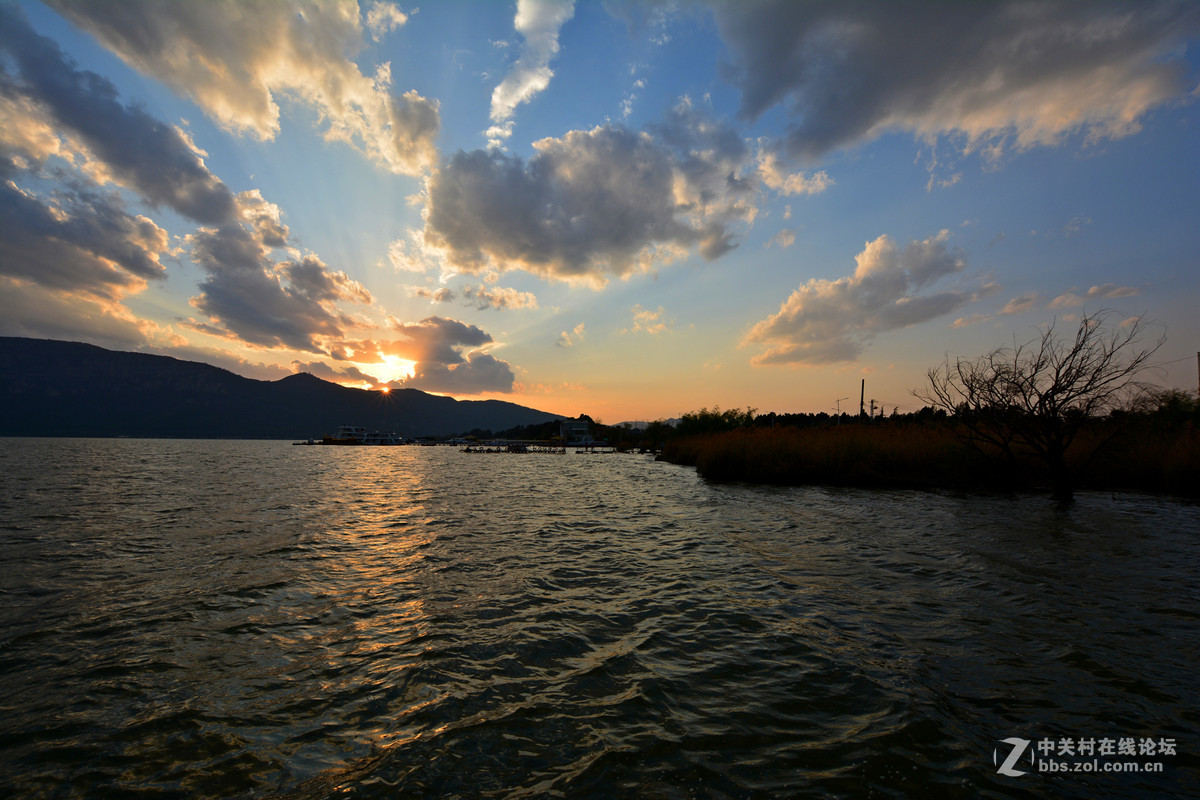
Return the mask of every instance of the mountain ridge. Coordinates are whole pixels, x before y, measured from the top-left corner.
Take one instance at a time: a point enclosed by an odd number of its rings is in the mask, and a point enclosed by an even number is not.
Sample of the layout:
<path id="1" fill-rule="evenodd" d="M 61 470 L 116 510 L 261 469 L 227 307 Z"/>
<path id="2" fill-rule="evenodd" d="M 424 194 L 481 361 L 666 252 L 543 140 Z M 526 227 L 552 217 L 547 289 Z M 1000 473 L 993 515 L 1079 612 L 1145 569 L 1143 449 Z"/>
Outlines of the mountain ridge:
<path id="1" fill-rule="evenodd" d="M 207 363 L 154 354 L 110 350 L 88 343 L 0 336 L 0 436 L 110 436 L 208 438 L 309 438 L 328 433 L 346 423 L 411 437 L 448 435 L 473 430 L 497 430 L 555 420 L 563 416 L 497 400 L 460 400 L 405 388 L 387 393 L 344 387 L 303 372 L 272 381 L 255 380 Z"/>

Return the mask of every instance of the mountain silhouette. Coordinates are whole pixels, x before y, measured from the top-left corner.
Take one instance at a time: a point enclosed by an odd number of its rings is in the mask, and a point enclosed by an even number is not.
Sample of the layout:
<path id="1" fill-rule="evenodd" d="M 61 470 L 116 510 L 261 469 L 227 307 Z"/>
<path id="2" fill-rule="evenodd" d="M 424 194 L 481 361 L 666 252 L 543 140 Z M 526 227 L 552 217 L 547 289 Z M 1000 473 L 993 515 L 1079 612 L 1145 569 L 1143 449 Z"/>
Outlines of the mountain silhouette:
<path id="1" fill-rule="evenodd" d="M 562 418 L 557 415 L 498 400 L 464 401 L 411 389 L 394 390 L 390 394 L 344 387 L 302 372 L 274 381 L 253 380 L 212 365 L 157 355 L 114 351 L 85 343 L 0 336 L 0 436 L 32 436 L 228 438 L 309 438 L 331 433 L 343 423 L 411 437 L 450 435 L 478 429 L 495 431 Z"/>

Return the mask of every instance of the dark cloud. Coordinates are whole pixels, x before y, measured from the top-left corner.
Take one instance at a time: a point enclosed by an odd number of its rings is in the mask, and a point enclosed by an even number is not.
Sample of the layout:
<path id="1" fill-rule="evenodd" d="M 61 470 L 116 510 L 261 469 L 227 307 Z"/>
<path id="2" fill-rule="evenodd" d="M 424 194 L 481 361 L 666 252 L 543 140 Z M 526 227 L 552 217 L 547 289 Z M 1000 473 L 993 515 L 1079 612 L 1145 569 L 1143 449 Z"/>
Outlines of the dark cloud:
<path id="1" fill-rule="evenodd" d="M 734 246 L 732 224 L 754 216 L 745 200 L 754 187 L 741 174 L 752 165 L 744 145 L 729 128 L 698 113 L 685 103 L 651 134 L 609 125 L 535 143 L 536 154 L 527 161 L 493 150 L 455 153 L 430 179 L 424 245 L 454 269 L 477 272 L 494 267 L 526 270 L 546 277 L 602 283 L 609 276 L 622 277 L 681 256 L 695 246 L 705 258 L 716 259 Z"/>
<path id="2" fill-rule="evenodd" d="M 669 157 L 646 137 L 620 128 L 602 128 L 589 132 L 573 132 L 558 141 L 544 142 L 527 166 L 521 159 L 495 151 L 458 152 L 431 179 L 426 240 L 447 250 L 449 262 L 462 269 L 479 271 L 494 263 L 551 276 L 567 278 L 587 276 L 595 272 L 622 275 L 635 270 L 638 254 L 651 242 L 694 241 L 697 234 L 677 218 L 672 189 L 673 171 Z"/>
<path id="3" fill-rule="evenodd" d="M 289 245 L 289 232 L 277 208 L 254 190 L 235 195 L 207 169 L 183 134 L 135 107 L 122 105 L 111 82 L 75 67 L 54 42 L 33 32 L 17 9 L 0 4 L 0 48 L 20 68 L 19 77 L 0 70 L 0 98 L 13 124 L 0 138 L 0 234 L 0 273 L 64 292 L 114 299 L 142 288 L 146 280 L 165 275 L 158 256 L 167 250 L 168 234 L 148 218 L 127 212 L 119 194 L 92 189 L 92 180 L 115 180 L 155 204 L 164 205 L 204 225 L 186 239 L 193 259 L 208 274 L 192 304 L 210 319 L 190 324 L 193 329 L 265 347 L 283 347 L 322 353 L 321 338 L 341 338 L 346 322 L 336 303 L 370 303 L 370 293 L 343 273 L 331 270 L 311 253 L 283 261 L 272 260 L 272 251 Z M 14 176 L 31 185 L 52 180 L 58 187 L 44 196 L 17 185 Z M 48 166 L 51 155 L 61 156 L 67 166 Z M 122 310 L 109 306 L 108 312 L 120 318 Z M 82 148 L 85 170 L 76 163 Z"/>
<path id="4" fill-rule="evenodd" d="M 359 303 L 370 303 L 372 298 L 362 285 L 350 278 L 345 273 L 332 271 L 315 255 L 309 254 L 296 261 L 287 262 L 280 266 L 281 273 L 287 278 L 294 290 L 314 303 L 322 303 L 342 300 Z"/>
<path id="5" fill-rule="evenodd" d="M 869 3 L 772 0 L 765 2 L 712 4 L 721 36 L 733 54 L 723 73 L 741 92 L 741 115 L 753 120 L 774 106 L 783 106 L 793 121 L 785 144 L 792 155 L 814 158 L 832 149 L 873 138 L 889 130 L 907 130 L 919 135 L 962 134 L 970 143 L 1008 141 L 1017 148 L 1054 143 L 1066 134 L 1083 132 L 1094 138 L 1122 136 L 1137 130 L 1137 120 L 1154 107 L 1180 97 L 1187 89 L 1184 61 L 1173 48 L 1200 28 L 1200 5 L 1182 2 L 932 2 L 921 0 Z"/>
<path id="6" fill-rule="evenodd" d="M 164 268 L 158 259 L 169 243 L 167 234 L 148 218 L 129 214 L 118 196 L 79 189 L 62 189 L 45 198 L 19 188 L 0 171 L 0 227 L 0 273 L 49 288 L 115 298 L 141 286 L 145 280 L 164 277 Z"/>
<path id="7" fill-rule="evenodd" d="M 323 352 L 319 339 L 342 336 L 346 321 L 336 302 L 367 303 L 370 293 L 343 273 L 332 271 L 312 254 L 276 263 L 271 251 L 288 246 L 289 232 L 277 209 L 254 190 L 235 195 L 207 169 L 185 135 L 134 106 L 122 105 L 112 84 L 96 74 L 78 69 L 54 42 L 33 32 L 18 9 L 0 4 L 0 48 L 18 68 L 20 75 L 0 74 L 0 98 L 14 114 L 17 132 L 0 134 L 0 166 L 9 176 L 25 166 L 27 177 L 53 177 L 61 186 L 45 199 L 8 181 L 0 189 L 0 251 L 5 257 L 1 272 L 65 291 L 84 292 L 114 297 L 164 273 L 157 256 L 167 247 L 167 234 L 146 217 L 127 214 L 119 197 L 86 188 L 87 179 L 112 180 L 135 191 L 152 204 L 166 206 L 203 225 L 187 238 L 193 260 L 208 274 L 192 304 L 210 317 L 192 327 L 260 346 Z M 87 174 L 70 175 L 65 167 L 52 175 L 44 159 L 58 153 L 74 168 L 77 147 L 85 150 Z"/>
<path id="8" fill-rule="evenodd" d="M 334 337 L 342 335 L 341 319 L 322 305 L 314 303 L 264 270 L 228 271 L 211 276 L 200 284 L 201 294 L 192 299 L 193 306 L 207 314 L 218 326 L 212 330 L 225 330 L 245 342 L 264 347 L 284 347 L 308 352 L 323 353 L 323 349 L 316 341 L 317 336 Z"/>
<path id="9" fill-rule="evenodd" d="M 18 8 L 0 3 L 0 50 L 10 55 L 19 72 L 19 80 L 11 83 L 49 112 L 58 123 L 73 132 L 103 163 L 117 181 L 135 189 L 153 203 L 170 207 L 197 222 L 214 224 L 229 220 L 234 212 L 234 196 L 205 166 L 184 136 L 176 129 L 156 119 L 138 107 L 121 104 L 112 82 L 92 72 L 81 69 L 51 40 L 33 31 Z"/>
<path id="10" fill-rule="evenodd" d="M 375 377 L 355 367 L 344 367 L 337 369 L 333 368 L 322 362 L 309 362 L 293 361 L 292 365 L 296 372 L 306 372 L 321 378 L 334 381 L 340 381 L 349 380 L 363 383 L 378 384 L 379 380 Z"/>
<path id="11" fill-rule="evenodd" d="M 419 362 L 412 377 L 398 383 L 402 386 L 427 391 L 450 394 L 478 394 L 486 392 L 510 393 L 513 389 L 514 375 L 509 364 L 486 353 L 474 352 L 468 354 L 461 364 L 451 365 L 434 362 Z"/>
<path id="12" fill-rule="evenodd" d="M 279 230 L 273 226 L 253 225 L 261 215 L 261 198 L 249 197 L 250 223 L 237 222 L 214 228 L 201 228 L 189 237 L 193 258 L 209 275 L 200 285 L 201 294 L 191 299 L 192 305 L 210 316 L 209 332 L 225 331 L 249 343 L 265 347 L 285 347 L 309 352 L 326 353 L 320 340 L 341 337 L 348 322 L 337 308 L 337 302 L 371 303 L 371 293 L 344 273 L 331 270 L 312 253 L 295 260 L 276 262 L 270 256 Z"/>
<path id="13" fill-rule="evenodd" d="M 341 342 L 333 351 L 360 363 L 375 362 L 387 355 L 415 362 L 414 373 L 410 378 L 391 382 L 394 387 L 404 387 L 451 394 L 477 394 L 485 392 L 511 392 L 515 378 L 511 366 L 481 349 L 493 343 L 492 336 L 477 326 L 447 318 L 432 316 L 415 323 L 402 323 L 392 319 L 390 326 L 399 338 L 381 341 Z"/>
<path id="14" fill-rule="evenodd" d="M 460 351 L 465 348 L 474 349 L 493 342 L 492 336 L 480 328 L 457 320 L 435 316 L 431 316 L 417 323 L 401 323 L 393 320 L 392 328 L 403 337 L 383 347 L 387 354 L 418 362 L 434 362 L 444 364 L 459 364 L 465 360 Z"/>
<path id="15" fill-rule="evenodd" d="M 535 294 L 506 287 L 495 287 L 480 285 L 463 284 L 457 292 L 447 287 L 432 289 L 425 287 L 410 287 L 409 292 L 412 296 L 426 298 L 435 303 L 447 303 L 459 300 L 465 305 L 472 306 L 478 310 L 497 309 L 530 309 L 539 307 Z"/>

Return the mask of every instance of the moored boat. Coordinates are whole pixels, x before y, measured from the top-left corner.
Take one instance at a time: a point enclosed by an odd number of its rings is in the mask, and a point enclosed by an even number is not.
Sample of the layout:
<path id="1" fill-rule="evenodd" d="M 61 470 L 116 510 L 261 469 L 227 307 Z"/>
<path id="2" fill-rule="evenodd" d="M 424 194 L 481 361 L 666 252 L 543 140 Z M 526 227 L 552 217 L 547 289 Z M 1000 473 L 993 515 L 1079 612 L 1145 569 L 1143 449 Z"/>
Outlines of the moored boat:
<path id="1" fill-rule="evenodd" d="M 319 441 L 311 439 L 304 442 L 293 443 L 300 445 L 311 445 L 315 444 L 324 445 L 353 446 L 388 446 L 401 445 L 405 443 L 404 438 L 394 433 L 370 432 L 364 427 L 343 425 L 334 434 L 323 436 Z"/>

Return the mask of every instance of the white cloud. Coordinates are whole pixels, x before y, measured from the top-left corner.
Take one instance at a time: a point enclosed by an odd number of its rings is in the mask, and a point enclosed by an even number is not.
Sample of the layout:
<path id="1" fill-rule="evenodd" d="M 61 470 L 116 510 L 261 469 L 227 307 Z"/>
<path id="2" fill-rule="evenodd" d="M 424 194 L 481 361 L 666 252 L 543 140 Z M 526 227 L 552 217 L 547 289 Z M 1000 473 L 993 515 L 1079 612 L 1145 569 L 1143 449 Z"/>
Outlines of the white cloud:
<path id="1" fill-rule="evenodd" d="M 1041 296 L 1035 292 L 1031 292 L 1012 299 L 998 312 L 1002 315 L 1008 315 L 1020 313 L 1024 313 L 1033 309 L 1041 300 Z"/>
<path id="2" fill-rule="evenodd" d="M 784 228 L 778 232 L 767 242 L 767 246 L 778 246 L 785 249 L 792 246 L 795 242 L 796 236 L 796 232 L 791 229 Z"/>
<path id="3" fill-rule="evenodd" d="M 4 151 L 28 157 L 27 168 L 36 169 L 48 157 L 57 155 L 81 171 L 87 180 L 100 184 L 113 183 L 135 190 L 153 204 L 168 206 L 191 219 L 210 224 L 228 220 L 235 209 L 232 193 L 209 171 L 191 141 L 179 128 L 163 124 L 136 104 L 123 105 L 112 82 L 94 73 L 80 69 L 53 41 L 34 32 L 18 7 L 0 6 L 0 51 L 11 57 L 16 74 L 0 83 L 0 106 L 8 123 L 0 135 Z"/>
<path id="4" fill-rule="evenodd" d="M 964 328 L 993 319 L 993 315 L 987 314 L 973 314 L 966 317 L 961 317 L 955 320 L 950 326 L 951 328 L 958 329 Z"/>
<path id="5" fill-rule="evenodd" d="M 513 115 L 517 106 L 530 100 L 548 87 L 554 73 L 548 65 L 559 49 L 558 38 L 561 28 L 574 14 L 574 0 L 519 0 L 513 28 L 524 38 L 517 59 L 504 79 L 492 91 L 490 119 L 496 124 L 487 131 L 490 145 L 497 146 L 511 135 Z"/>
<path id="6" fill-rule="evenodd" d="M 1078 215 L 1071 218 L 1064 226 L 1062 230 L 1063 236 L 1067 238 L 1071 237 L 1080 233 L 1092 224 L 1092 219 L 1089 217 Z"/>
<path id="7" fill-rule="evenodd" d="M 273 139 L 280 127 L 280 99 L 285 98 L 311 106 L 325 124 L 324 138 L 348 144 L 396 174 L 419 174 L 437 161 L 436 140 L 440 125 L 439 104 L 410 91 L 397 95 L 389 94 L 390 68 L 384 64 L 374 76 L 364 76 L 350 56 L 363 46 L 363 30 L 357 4 L 352 2 L 167 2 L 132 0 L 109 4 L 50 1 L 62 15 L 92 34 L 133 67 L 189 96 L 223 127 L 264 140 Z M 377 31 L 396 25 L 396 14 L 377 4 L 367 16 Z"/>
<path id="8" fill-rule="evenodd" d="M 1048 308 L 1053 309 L 1068 308 L 1081 306 L 1090 301 L 1125 298 L 1139 295 L 1141 290 L 1136 287 L 1121 286 L 1111 283 L 1092 286 L 1082 295 L 1069 291 L 1056 297 L 1049 303 Z"/>
<path id="9" fill-rule="evenodd" d="M 764 344 L 768 349 L 752 359 L 753 364 L 817 364 L 857 360 L 867 342 L 879 333 L 925 322 L 958 309 L 979 295 L 959 290 L 928 292 L 922 291 L 944 278 L 959 273 L 965 266 L 965 255 L 948 245 L 949 232 L 944 230 L 937 235 L 921 241 L 912 241 L 901 250 L 886 234 L 868 243 L 856 257 L 857 267 L 852 275 L 835 280 L 811 279 L 784 301 L 777 313 L 757 323 L 744 338 L 743 345 Z"/>
<path id="10" fill-rule="evenodd" d="M 758 160 L 759 175 L 765 185 L 783 195 L 809 195 L 822 193 L 835 183 L 824 170 L 808 175 L 801 173 L 784 173 L 776 155 L 765 149 L 759 151 Z"/>
<path id="11" fill-rule="evenodd" d="M 394 4 L 387 2 L 372 2 L 366 17 L 367 28 L 371 33 L 373 39 L 378 42 L 393 30 L 403 26 L 408 20 L 408 16 Z"/>
<path id="12" fill-rule="evenodd" d="M 621 332 L 626 333 L 636 333 L 640 332 L 655 335 L 669 331 L 670 326 L 675 321 L 667 317 L 665 310 L 661 305 L 653 311 L 644 308 L 639 304 L 632 309 L 633 319 L 633 327 Z"/>
<path id="13" fill-rule="evenodd" d="M 559 347 L 572 347 L 577 343 L 583 340 L 585 335 L 585 323 L 581 322 L 573 328 L 572 332 L 562 331 L 556 345 Z"/>

